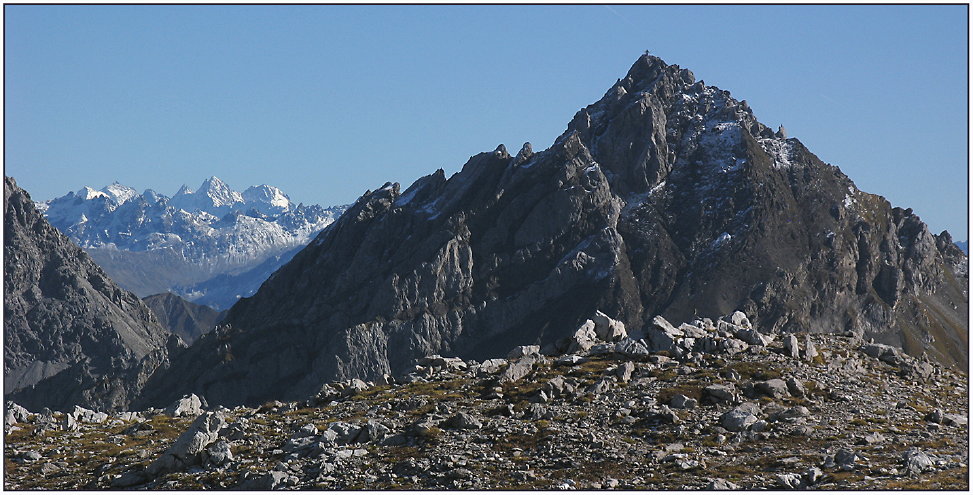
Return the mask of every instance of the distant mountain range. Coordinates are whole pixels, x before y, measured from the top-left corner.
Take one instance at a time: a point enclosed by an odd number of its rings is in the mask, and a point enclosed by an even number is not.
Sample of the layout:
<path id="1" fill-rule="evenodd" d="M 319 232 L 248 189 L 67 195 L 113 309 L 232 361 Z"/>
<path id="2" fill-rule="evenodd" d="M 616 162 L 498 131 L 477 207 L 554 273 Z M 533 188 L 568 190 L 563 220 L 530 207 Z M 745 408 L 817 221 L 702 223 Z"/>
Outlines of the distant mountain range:
<path id="1" fill-rule="evenodd" d="M 140 194 L 133 188 L 115 183 L 98 190 L 86 186 L 75 192 L 37 204 L 51 223 L 89 253 L 118 284 L 142 297 L 171 291 L 190 301 L 225 310 L 240 298 L 251 295 L 267 277 L 319 232 L 330 224 L 345 210 L 345 206 L 325 207 L 314 205 L 294 204 L 284 192 L 274 186 L 260 185 L 250 187 L 241 193 L 234 190 L 217 177 L 209 177 L 195 191 L 184 185 L 171 198 L 149 189 Z"/>
<path id="2" fill-rule="evenodd" d="M 962 251 L 968 255 L 969 253 L 968 241 L 958 241 L 960 242 L 955 242 L 955 243 Z"/>

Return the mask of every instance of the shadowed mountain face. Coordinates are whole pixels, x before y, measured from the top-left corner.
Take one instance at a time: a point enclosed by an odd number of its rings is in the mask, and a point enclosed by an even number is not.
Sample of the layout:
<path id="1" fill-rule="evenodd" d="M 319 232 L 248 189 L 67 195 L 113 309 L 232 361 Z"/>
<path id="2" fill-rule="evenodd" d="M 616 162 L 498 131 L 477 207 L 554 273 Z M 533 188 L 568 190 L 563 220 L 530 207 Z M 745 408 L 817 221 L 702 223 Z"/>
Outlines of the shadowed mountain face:
<path id="1" fill-rule="evenodd" d="M 353 377 L 371 378 L 406 371 L 416 357 L 432 353 L 478 359 L 499 356 L 515 345 L 551 343 L 568 334 L 599 309 L 638 330 L 659 313 L 676 322 L 744 310 L 763 331 L 855 332 L 951 364 L 966 364 L 968 260 L 946 233 L 934 236 L 912 211 L 893 207 L 882 197 L 862 192 L 837 167 L 823 163 L 798 141 L 759 123 L 745 102 L 695 80 L 693 73 L 646 54 L 599 101 L 579 111 L 550 149 L 534 154 L 529 144 L 513 157 L 503 148 L 473 156 L 460 172 L 447 179 L 440 169 L 401 192 L 395 183 L 366 193 L 333 225 L 269 279 L 253 297 L 242 300 L 230 310 L 226 328 L 207 335 L 175 360 L 172 373 L 157 375 L 145 398 L 147 403 L 161 403 L 189 390 L 206 396 L 211 403 L 256 403 L 270 399 L 302 399 L 316 392 L 324 381 Z"/>
<path id="2" fill-rule="evenodd" d="M 68 411 L 74 404 L 99 409 L 117 409 L 126 407 L 150 374 L 166 361 L 170 333 L 163 328 L 148 308 L 133 294 L 118 288 L 84 252 L 48 223 L 36 209 L 29 196 L 9 177 L 5 177 L 4 190 L 4 396 L 35 411 L 45 407 Z"/>
<path id="3" fill-rule="evenodd" d="M 150 308 L 159 320 L 161 324 L 188 344 L 191 344 L 203 334 L 211 330 L 222 320 L 226 313 L 215 310 L 209 307 L 189 302 L 175 294 L 169 293 L 162 293 L 143 298 L 143 302 Z"/>

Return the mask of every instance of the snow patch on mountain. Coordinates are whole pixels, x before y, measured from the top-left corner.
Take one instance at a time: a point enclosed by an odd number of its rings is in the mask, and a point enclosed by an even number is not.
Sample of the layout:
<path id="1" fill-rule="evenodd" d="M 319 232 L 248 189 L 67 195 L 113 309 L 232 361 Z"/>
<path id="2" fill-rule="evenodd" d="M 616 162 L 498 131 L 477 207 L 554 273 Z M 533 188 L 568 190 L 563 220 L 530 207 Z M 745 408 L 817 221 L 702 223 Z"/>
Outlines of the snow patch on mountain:
<path id="1" fill-rule="evenodd" d="M 791 168 L 793 165 L 791 158 L 794 146 L 785 139 L 775 138 L 759 139 L 759 144 L 770 157 L 774 159 L 774 164 L 775 168 Z"/>

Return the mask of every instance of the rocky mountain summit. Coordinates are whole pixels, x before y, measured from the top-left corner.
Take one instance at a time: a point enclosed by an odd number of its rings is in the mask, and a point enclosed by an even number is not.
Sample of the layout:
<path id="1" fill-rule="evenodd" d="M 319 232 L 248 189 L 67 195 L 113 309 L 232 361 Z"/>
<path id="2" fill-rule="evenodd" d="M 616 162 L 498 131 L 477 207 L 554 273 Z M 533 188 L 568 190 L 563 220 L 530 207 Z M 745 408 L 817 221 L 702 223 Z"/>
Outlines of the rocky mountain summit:
<path id="1" fill-rule="evenodd" d="M 743 313 L 674 325 L 662 317 L 654 317 L 644 333 L 630 335 L 624 324 L 597 312 L 542 354 L 537 346 L 516 346 L 503 357 L 479 361 L 433 355 L 418 359 L 405 374 L 369 382 L 353 379 L 325 384 L 313 398 L 297 402 L 272 401 L 256 407 L 209 406 L 195 394 L 180 398 L 164 408 L 106 414 L 79 408 L 33 413 L 8 401 L 5 419 L 5 489 L 14 489 L 480 489 L 826 489 L 968 489 L 968 392 L 966 374 L 922 359 L 911 358 L 892 346 L 863 341 L 857 334 L 762 334 Z"/>
<path id="2" fill-rule="evenodd" d="M 306 398 L 331 379 L 373 379 L 406 371 L 418 357 L 437 353 L 479 360 L 498 357 L 515 345 L 551 347 L 598 309 L 636 331 L 648 328 L 657 314 L 676 322 L 744 310 L 765 334 L 854 334 L 950 366 L 967 367 L 968 259 L 945 232 L 935 236 L 910 209 L 893 208 L 884 198 L 861 191 L 836 167 L 822 162 L 797 139 L 759 123 L 746 102 L 695 79 L 691 72 L 646 54 L 598 102 L 581 109 L 550 149 L 535 153 L 529 143 L 513 156 L 504 147 L 474 156 L 448 180 L 441 169 L 403 190 L 391 183 L 363 195 L 346 213 L 265 282 L 258 292 L 233 306 L 223 326 L 175 357 L 171 372 L 155 375 L 140 405 L 157 407 L 190 392 L 227 406 Z"/>
<path id="3" fill-rule="evenodd" d="M 35 410 L 45 407 L 64 408 L 79 404 L 106 410 L 127 407 L 148 376 L 165 363 L 168 350 L 180 345 L 135 295 L 116 286 L 102 269 L 77 246 L 47 222 L 37 210 L 27 193 L 18 187 L 12 178 L 4 177 L 4 396 Z"/>
<path id="4" fill-rule="evenodd" d="M 191 301 L 221 309 L 229 308 L 238 298 L 251 295 L 268 276 L 345 210 L 342 206 L 326 208 L 316 205 L 294 204 L 282 190 L 268 185 L 251 186 L 240 194 L 216 177 L 209 177 L 195 191 L 184 185 L 171 199 L 150 189 L 140 194 L 132 188 L 116 183 L 96 191 L 89 187 L 37 205 L 52 224 L 81 246 L 122 286 L 143 297 L 170 290 Z"/>

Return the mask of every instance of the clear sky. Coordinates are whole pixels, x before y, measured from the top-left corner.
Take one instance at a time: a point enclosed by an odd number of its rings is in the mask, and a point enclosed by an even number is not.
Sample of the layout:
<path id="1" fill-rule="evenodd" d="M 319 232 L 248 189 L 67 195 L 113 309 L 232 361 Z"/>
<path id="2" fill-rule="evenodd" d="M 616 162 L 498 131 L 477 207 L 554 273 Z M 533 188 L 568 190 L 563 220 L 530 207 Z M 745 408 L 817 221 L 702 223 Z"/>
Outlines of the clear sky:
<path id="1" fill-rule="evenodd" d="M 645 49 L 748 102 L 761 122 L 774 127 L 782 124 L 823 160 L 838 166 L 863 190 L 884 195 L 896 206 L 912 207 L 935 233 L 948 228 L 957 240 L 967 239 L 968 115 L 967 6 L 89 6 L 5 6 L 5 170 L 39 201 L 88 185 L 99 188 L 114 181 L 171 195 L 184 183 L 194 188 L 212 174 L 239 190 L 262 183 L 280 186 L 294 201 L 326 205 L 346 203 L 390 180 L 406 184 L 441 167 L 449 174 L 458 171 L 469 156 L 503 143 L 514 152 L 527 140 L 538 150 L 548 147 L 580 108 L 599 99 Z"/>

